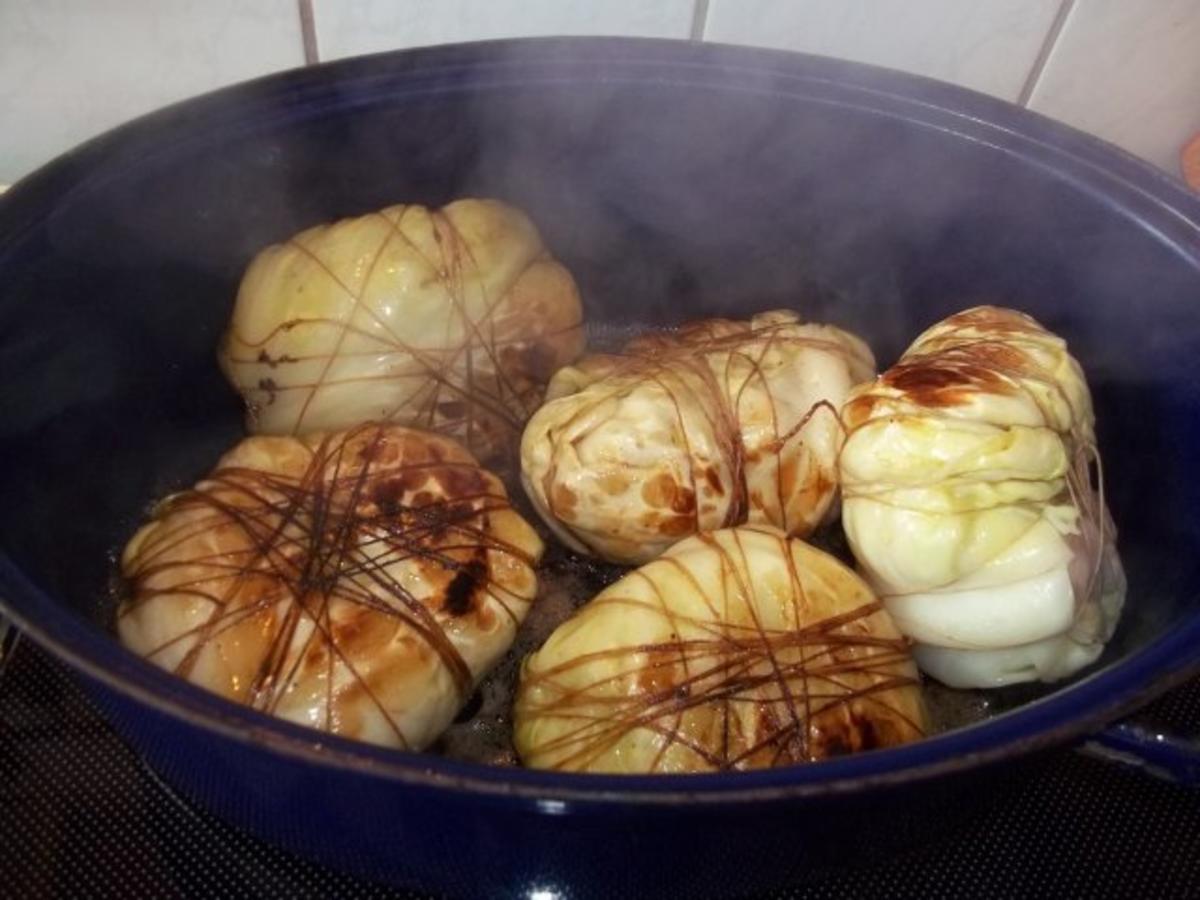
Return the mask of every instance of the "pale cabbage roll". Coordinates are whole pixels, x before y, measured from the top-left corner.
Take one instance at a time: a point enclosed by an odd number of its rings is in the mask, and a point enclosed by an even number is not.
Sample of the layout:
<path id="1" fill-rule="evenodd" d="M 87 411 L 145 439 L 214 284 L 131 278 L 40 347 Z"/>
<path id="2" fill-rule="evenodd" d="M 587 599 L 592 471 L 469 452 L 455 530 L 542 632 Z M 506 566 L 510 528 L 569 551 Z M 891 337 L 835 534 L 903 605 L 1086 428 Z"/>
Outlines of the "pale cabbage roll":
<path id="1" fill-rule="evenodd" d="M 1091 398 L 1081 369 L 1062 340 L 1022 313 L 993 307 L 979 307 L 952 316 L 923 333 L 891 370 L 854 391 L 842 410 L 847 436 L 840 460 L 844 527 L 854 554 L 902 631 L 918 642 L 913 654 L 925 672 L 954 687 L 986 687 L 1038 679 L 1052 682 L 1093 662 L 1114 630 L 1126 589 L 1115 547 L 1115 530 L 1092 474 L 1099 466 Z"/>
<path id="2" fill-rule="evenodd" d="M 920 738 L 928 728 L 918 677 L 906 642 L 863 580 L 833 557 L 770 526 L 745 526 L 689 537 L 598 594 L 563 624 L 524 662 L 514 708 L 514 744 L 524 764 L 533 768 L 612 773 L 687 773 L 765 768 L 817 761 L 849 753 L 897 745 Z"/>
<path id="3" fill-rule="evenodd" d="M 528 415 L 539 405 L 549 375 L 581 354 L 584 344 L 580 298 L 571 274 L 548 253 L 535 226 L 520 211 L 493 200 L 463 199 L 435 211 L 419 205 L 403 205 L 309 229 L 260 253 L 246 271 L 220 352 L 221 367 L 247 403 L 250 432 L 288 434 L 344 429 L 368 421 L 391 421 L 445 434 L 463 442 L 478 458 L 488 460 L 513 449 Z"/>
<path id="4" fill-rule="evenodd" d="M 868 347 L 853 335 L 830 325 L 802 324 L 795 312 L 779 311 L 756 315 L 749 321 L 710 320 L 692 323 L 674 332 L 634 339 L 620 355 L 590 356 L 556 374 L 547 389 L 547 401 L 528 422 L 521 443 L 522 480 L 535 507 L 554 532 L 572 549 L 619 563 L 646 562 L 686 535 L 747 523 L 773 524 L 798 537 L 810 534 L 830 512 L 837 486 L 837 455 L 843 438 L 837 410 L 853 385 L 873 376 L 875 363 Z"/>
<path id="5" fill-rule="evenodd" d="M 226 698 L 311 728 L 390 747 L 418 749 L 428 746 L 452 720 L 481 678 L 507 651 L 538 590 L 534 569 L 544 549 L 536 533 L 510 506 L 503 485 L 452 440 L 402 427 L 369 425 L 346 432 L 288 437 L 250 437 L 228 452 L 204 481 L 165 500 L 126 546 L 120 566 L 128 589 L 117 614 L 120 641 L 156 664 Z"/>

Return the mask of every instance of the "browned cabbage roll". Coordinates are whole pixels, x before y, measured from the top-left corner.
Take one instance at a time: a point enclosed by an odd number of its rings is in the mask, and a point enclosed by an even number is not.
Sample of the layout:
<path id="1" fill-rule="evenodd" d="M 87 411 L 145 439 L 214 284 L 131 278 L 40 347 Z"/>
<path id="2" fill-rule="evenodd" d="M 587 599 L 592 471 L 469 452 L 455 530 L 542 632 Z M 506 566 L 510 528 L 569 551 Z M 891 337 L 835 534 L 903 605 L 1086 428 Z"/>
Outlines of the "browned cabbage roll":
<path id="1" fill-rule="evenodd" d="M 1061 679 L 1094 662 L 1113 633 L 1124 601 L 1125 581 L 1115 546 L 1115 529 L 1090 470 L 1099 463 L 1091 398 L 1082 370 L 1062 339 L 1017 310 L 985 306 L 963 311 L 929 327 L 886 374 L 854 390 L 842 413 L 849 434 L 840 459 L 846 535 L 860 564 L 902 631 L 917 642 L 913 655 L 923 670 L 953 687 L 993 687 L 1021 681 Z"/>
<path id="2" fill-rule="evenodd" d="M 591 355 L 553 376 L 545 404 L 529 421 L 521 445 L 522 477 L 527 493 L 546 522 L 573 549 L 619 563 L 636 564 L 649 560 L 686 535 L 749 522 L 773 524 L 796 536 L 808 536 L 829 512 L 837 486 L 837 455 L 843 438 L 837 410 L 853 385 L 873 376 L 874 360 L 868 347 L 855 336 L 830 325 L 802 324 L 794 312 L 778 311 L 755 315 L 750 321 L 710 320 L 692 323 L 672 333 L 642 337 L 630 343 L 621 355 Z"/>
<path id="3" fill-rule="evenodd" d="M 898 745 L 921 737 L 928 730 L 917 674 L 906 643 L 867 585 L 838 560 L 769 526 L 743 526 L 688 538 L 601 592 L 554 632 L 540 650 L 525 660 L 514 710 L 514 745 L 526 765 L 537 768 L 612 773 L 685 773 L 772 767 L 820 760 L 852 752 Z"/>
<path id="4" fill-rule="evenodd" d="M 461 441 L 483 461 L 513 449 L 525 420 L 541 401 L 546 381 L 555 370 L 576 358 L 584 347 L 579 294 L 570 273 L 548 253 L 534 225 L 520 211 L 496 201 L 464 198 L 436 211 L 417 205 L 398 205 L 357 218 L 311 228 L 261 252 L 247 269 L 220 353 L 222 369 L 247 402 L 249 430 L 260 433 L 290 434 L 343 429 L 368 421 L 392 421 L 448 435 Z"/>
<path id="5" fill-rule="evenodd" d="M 451 721 L 479 680 L 508 648 L 538 589 L 534 568 L 544 549 L 538 536 L 510 506 L 503 486 L 453 440 L 397 426 L 365 425 L 348 432 L 287 437 L 253 437 L 240 442 L 196 488 L 169 497 L 127 544 L 120 564 L 129 589 L 118 611 L 118 632 L 124 644 L 160 666 L 225 697 L 288 720 L 333 733 L 391 747 L 417 749 L 427 746 Z"/>

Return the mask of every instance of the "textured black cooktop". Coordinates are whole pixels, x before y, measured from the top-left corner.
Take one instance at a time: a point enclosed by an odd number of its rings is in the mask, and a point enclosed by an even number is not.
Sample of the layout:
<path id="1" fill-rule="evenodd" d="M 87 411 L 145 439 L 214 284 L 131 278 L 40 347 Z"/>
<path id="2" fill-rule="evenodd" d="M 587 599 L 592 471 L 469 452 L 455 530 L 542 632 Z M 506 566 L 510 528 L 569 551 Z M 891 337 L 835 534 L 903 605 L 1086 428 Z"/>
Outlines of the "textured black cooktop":
<path id="1" fill-rule="evenodd" d="M 63 667 L 27 641 L 20 642 L 0 675 L 0 895 L 18 897 L 129 897 L 402 898 L 430 896 L 391 889 L 345 877 L 269 846 L 194 809 L 165 786 L 109 728 Z M 1200 791 L 1176 786 L 1069 751 L 1048 757 L 1029 777 L 1009 785 L 962 831 L 885 864 L 777 891 L 778 898 L 909 897 L 1200 897 Z M 1182 730 L 1200 725 L 1200 679 L 1161 699 L 1147 714 L 1148 721 Z"/>

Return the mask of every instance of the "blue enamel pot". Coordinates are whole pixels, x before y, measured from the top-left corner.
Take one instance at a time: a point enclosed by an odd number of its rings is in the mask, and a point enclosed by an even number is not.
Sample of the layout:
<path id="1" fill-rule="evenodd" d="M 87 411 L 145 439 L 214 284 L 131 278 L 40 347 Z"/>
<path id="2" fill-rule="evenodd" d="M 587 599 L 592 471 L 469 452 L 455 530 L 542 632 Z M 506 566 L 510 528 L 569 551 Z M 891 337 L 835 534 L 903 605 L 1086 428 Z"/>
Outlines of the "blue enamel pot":
<path id="1" fill-rule="evenodd" d="M 0 603 L 26 634 L 74 667 L 130 742 L 188 800 L 292 850 L 380 880 L 467 895 L 742 894 L 898 851 L 958 817 L 1043 749 L 1081 740 L 1200 666 L 1200 446 L 1200 201 L 1163 174 L 1107 145 L 1011 105 L 941 83 L 827 59 L 710 45 L 613 39 L 555 39 L 452 46 L 349 60 L 269 77 L 171 107 L 98 138 L 31 175 L 0 201 Z M 239 403 L 220 376 L 213 355 L 243 269 L 257 249 L 315 223 L 404 200 L 438 204 L 466 195 L 499 197 L 527 210 L 580 283 L 591 323 L 662 322 L 786 306 L 863 333 L 886 365 L 929 323 L 984 300 L 1027 310 L 1067 339 L 1088 373 L 1097 408 L 1105 485 L 1130 583 L 1122 625 L 1098 664 L 1071 681 L 1034 692 L 987 721 L 906 746 L 790 769 L 704 776 L 586 777 L 487 767 L 364 746 L 276 721 L 193 688 L 124 651 L 112 637 L 112 557 L 153 499 L 198 477 L 241 432 Z"/>

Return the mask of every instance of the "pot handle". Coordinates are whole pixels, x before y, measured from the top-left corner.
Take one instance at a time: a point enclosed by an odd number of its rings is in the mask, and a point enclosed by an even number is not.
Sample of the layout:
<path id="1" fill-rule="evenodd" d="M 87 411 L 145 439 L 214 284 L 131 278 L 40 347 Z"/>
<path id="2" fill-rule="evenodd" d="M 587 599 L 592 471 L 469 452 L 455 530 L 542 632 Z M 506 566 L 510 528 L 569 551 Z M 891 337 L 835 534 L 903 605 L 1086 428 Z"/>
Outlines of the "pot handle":
<path id="1" fill-rule="evenodd" d="M 1188 787 L 1200 788 L 1200 736 L 1187 737 L 1178 733 L 1175 728 L 1154 723 L 1141 714 L 1136 714 L 1128 719 L 1117 722 L 1092 735 L 1077 748 L 1086 756 L 1137 770 L 1148 775 Z M 1193 691 L 1200 691 L 1200 683 L 1193 682 L 1190 686 Z"/>

